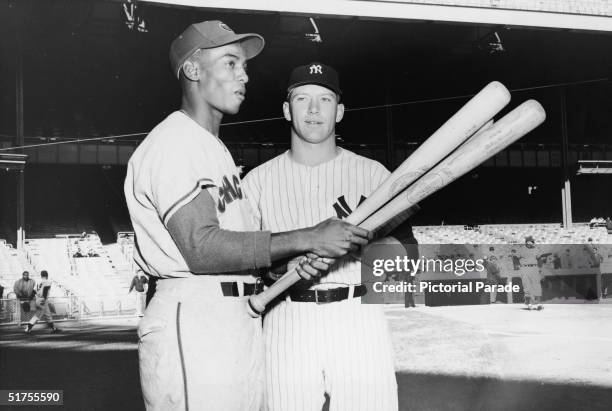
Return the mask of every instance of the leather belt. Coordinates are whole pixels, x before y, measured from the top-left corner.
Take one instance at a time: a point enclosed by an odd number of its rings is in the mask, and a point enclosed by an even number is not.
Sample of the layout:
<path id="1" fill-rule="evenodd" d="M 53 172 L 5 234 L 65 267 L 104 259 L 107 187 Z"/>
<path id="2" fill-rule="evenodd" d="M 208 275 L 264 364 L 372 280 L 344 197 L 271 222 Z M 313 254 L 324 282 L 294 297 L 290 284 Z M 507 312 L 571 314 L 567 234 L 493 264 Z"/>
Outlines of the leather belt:
<path id="1" fill-rule="evenodd" d="M 239 287 L 237 282 L 222 282 L 220 283 L 223 295 L 223 296 L 230 297 L 237 297 L 241 296 L 239 292 Z M 257 293 L 261 291 L 259 283 L 243 283 L 243 289 L 244 291 L 243 296 L 249 296 Z"/>
<path id="2" fill-rule="evenodd" d="M 293 291 L 288 294 L 292 302 L 314 302 L 320 304 L 340 301 L 348 299 L 350 287 L 340 287 L 336 288 L 323 290 L 307 290 Z M 361 284 L 355 286 L 353 296 L 354 298 L 364 296 L 367 292 L 366 285 Z"/>

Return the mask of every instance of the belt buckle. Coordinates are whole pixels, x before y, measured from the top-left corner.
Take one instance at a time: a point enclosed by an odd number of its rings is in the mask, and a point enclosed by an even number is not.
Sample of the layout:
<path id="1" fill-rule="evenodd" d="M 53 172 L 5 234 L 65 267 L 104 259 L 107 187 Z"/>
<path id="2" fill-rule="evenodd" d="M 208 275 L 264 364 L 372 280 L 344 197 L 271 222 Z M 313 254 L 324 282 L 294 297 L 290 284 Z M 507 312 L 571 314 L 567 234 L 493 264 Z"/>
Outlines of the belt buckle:
<path id="1" fill-rule="evenodd" d="M 321 301 L 319 300 L 318 291 L 330 291 L 328 290 L 323 290 L 315 289 L 315 304 L 320 305 L 328 304 L 332 302 L 333 301 L 328 300 L 324 301 Z"/>
<path id="2" fill-rule="evenodd" d="M 259 294 L 263 291 L 264 287 L 264 283 L 262 278 L 261 277 L 257 277 L 253 293 L 255 295 Z"/>

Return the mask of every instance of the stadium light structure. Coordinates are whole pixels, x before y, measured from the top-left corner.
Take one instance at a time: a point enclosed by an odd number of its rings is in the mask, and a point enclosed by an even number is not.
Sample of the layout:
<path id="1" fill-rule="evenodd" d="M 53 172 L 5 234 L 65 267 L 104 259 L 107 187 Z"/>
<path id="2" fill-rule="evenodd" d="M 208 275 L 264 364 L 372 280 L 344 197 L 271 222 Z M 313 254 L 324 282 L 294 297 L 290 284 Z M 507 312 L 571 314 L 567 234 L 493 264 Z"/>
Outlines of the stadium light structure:
<path id="1" fill-rule="evenodd" d="M 612 174 L 612 161 L 607 160 L 578 160 L 578 168 L 577 175 L 586 174 Z"/>
<path id="2" fill-rule="evenodd" d="M 138 12 L 139 8 L 138 7 L 133 0 L 126 0 L 123 5 L 123 9 L 125 16 L 125 24 L 129 29 L 144 33 L 148 33 L 148 28 L 146 27 L 146 23 L 141 13 Z"/>
<path id="3" fill-rule="evenodd" d="M 305 36 L 307 40 L 318 43 L 322 43 L 322 38 L 317 26 L 312 16 L 309 20 L 314 29 L 314 33 L 306 33 Z"/>
<path id="4" fill-rule="evenodd" d="M 20 171 L 24 169 L 28 155 L 22 154 L 0 154 L 0 169 L 5 169 L 6 171 L 15 170 Z"/>

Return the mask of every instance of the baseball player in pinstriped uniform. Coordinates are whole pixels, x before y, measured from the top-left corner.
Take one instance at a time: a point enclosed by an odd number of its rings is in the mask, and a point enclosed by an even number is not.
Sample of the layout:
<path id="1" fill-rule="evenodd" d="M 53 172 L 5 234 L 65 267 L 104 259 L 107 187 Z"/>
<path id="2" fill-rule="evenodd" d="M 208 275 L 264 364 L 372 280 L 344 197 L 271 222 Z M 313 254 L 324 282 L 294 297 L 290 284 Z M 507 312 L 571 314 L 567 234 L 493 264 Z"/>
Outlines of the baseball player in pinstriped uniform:
<path id="1" fill-rule="evenodd" d="M 359 411 L 373 411 L 396 410 L 398 406 L 397 391 L 391 344 L 384 314 L 380 306 L 361 304 L 360 296 L 365 294 L 365 286 L 361 285 L 360 263 L 350 256 L 338 261 L 327 274 L 314 282 L 300 282 L 264 316 L 264 335 L 266 355 L 266 405 L 268 410 L 280 411 L 321 410 L 327 393 L 330 399 L 330 410 Z M 335 146 L 335 124 L 341 120 L 344 114 L 337 74 L 333 68 L 317 62 L 295 68 L 290 77 L 287 101 L 283 103 L 284 116 L 292 125 L 290 150 L 254 169 L 245 177 L 243 185 L 261 228 L 275 232 L 297 229 L 309 226 L 332 216 L 345 217 L 390 174 L 380 163 Z M 283 272 L 292 266 L 291 262 L 278 271 Z M 409 237 L 415 242 L 409 226 Z"/>
<path id="2" fill-rule="evenodd" d="M 170 50 L 171 66 L 182 87 L 182 109 L 172 113 L 152 130 L 135 151 L 129 162 L 124 189 L 136 240 L 135 260 L 144 272 L 159 279 L 156 291 L 138 328 L 140 377 L 146 408 L 150 410 L 260 410 L 263 384 L 263 346 L 261 336 L 261 323 L 247 315 L 245 298 L 256 290 L 254 269 L 270 266 L 272 260 L 313 252 L 312 261 L 303 261 L 299 274 L 306 279 L 327 269 L 334 259 L 367 243 L 368 232 L 338 220 L 329 220 L 304 230 L 274 234 L 254 230 L 249 204 L 243 194 L 238 170 L 229 152 L 218 136 L 223 114 L 236 114 L 245 96 L 247 82 L 246 61 L 259 53 L 265 43 L 258 34 L 236 34 L 221 21 L 206 21 L 189 26 L 172 44 Z"/>

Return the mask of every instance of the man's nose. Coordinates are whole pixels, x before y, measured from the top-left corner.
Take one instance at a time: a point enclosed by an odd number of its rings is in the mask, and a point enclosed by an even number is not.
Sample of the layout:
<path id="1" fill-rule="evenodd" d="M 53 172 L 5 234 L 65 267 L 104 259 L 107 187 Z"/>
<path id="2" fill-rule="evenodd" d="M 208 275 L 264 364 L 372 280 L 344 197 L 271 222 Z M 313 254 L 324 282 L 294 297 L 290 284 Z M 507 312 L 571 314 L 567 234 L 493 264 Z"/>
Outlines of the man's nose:
<path id="1" fill-rule="evenodd" d="M 319 104 L 317 100 L 312 98 L 309 104 L 309 113 L 318 113 L 319 111 Z"/>
<path id="2" fill-rule="evenodd" d="M 239 81 L 240 81 L 244 84 L 248 83 L 249 78 L 247 72 L 246 74 L 246 70 L 244 68 L 240 68 L 237 76 Z"/>

